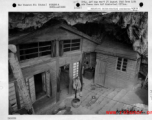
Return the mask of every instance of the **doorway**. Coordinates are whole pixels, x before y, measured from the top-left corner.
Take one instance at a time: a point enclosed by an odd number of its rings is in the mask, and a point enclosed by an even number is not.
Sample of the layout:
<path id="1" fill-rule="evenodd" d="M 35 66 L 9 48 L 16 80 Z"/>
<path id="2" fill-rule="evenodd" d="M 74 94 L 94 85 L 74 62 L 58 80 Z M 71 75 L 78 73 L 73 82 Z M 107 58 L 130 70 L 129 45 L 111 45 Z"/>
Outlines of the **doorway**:
<path id="1" fill-rule="evenodd" d="M 61 66 L 60 69 L 61 70 L 60 77 L 60 81 L 59 85 L 60 89 L 60 98 L 59 99 L 61 100 L 67 97 L 68 97 L 69 93 L 69 79 L 70 81 L 69 74 L 69 65 L 63 65 L 65 66 Z"/>
<path id="2" fill-rule="evenodd" d="M 104 61 L 102 61 L 98 59 L 96 60 L 97 62 L 95 73 L 95 84 L 97 84 L 103 86 L 105 85 L 105 80 L 106 74 L 105 76 L 106 72 L 106 62 Z"/>
<path id="3" fill-rule="evenodd" d="M 42 78 L 42 73 L 40 73 L 35 75 L 34 76 L 35 90 L 36 95 L 36 99 L 38 99 L 45 95 L 46 95 L 46 85 L 44 81 L 46 80 Z"/>

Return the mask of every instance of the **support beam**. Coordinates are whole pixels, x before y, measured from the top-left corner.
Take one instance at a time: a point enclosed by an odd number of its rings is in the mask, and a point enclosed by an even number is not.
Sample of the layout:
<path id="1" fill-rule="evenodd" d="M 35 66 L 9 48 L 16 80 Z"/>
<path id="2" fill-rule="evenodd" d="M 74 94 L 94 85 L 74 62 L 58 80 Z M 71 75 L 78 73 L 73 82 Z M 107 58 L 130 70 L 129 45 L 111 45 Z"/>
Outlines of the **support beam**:
<path id="1" fill-rule="evenodd" d="M 56 77 L 57 81 L 56 86 L 57 86 L 56 95 L 56 101 L 58 102 L 60 98 L 59 99 L 60 95 L 60 75 L 59 62 L 59 48 L 60 50 L 59 45 L 59 40 L 56 40 Z"/>
<path id="2" fill-rule="evenodd" d="M 14 45 L 9 45 L 9 51 L 10 49 L 9 56 L 9 60 L 11 68 L 15 78 L 17 81 L 17 86 L 18 90 L 21 94 L 22 97 L 25 104 L 25 108 L 30 114 L 34 112 L 32 105 L 32 102 L 29 95 L 28 91 L 26 87 L 25 81 L 21 70 L 17 56 L 15 54 L 17 50 L 16 51 L 16 46 Z"/>
<path id="3" fill-rule="evenodd" d="M 72 95 L 73 87 L 72 89 L 73 83 L 73 66 L 72 57 L 70 63 L 69 76 L 70 77 L 69 81 L 70 79 L 69 84 L 69 94 Z"/>
<path id="4" fill-rule="evenodd" d="M 17 81 L 14 82 L 14 83 L 16 95 L 17 107 L 19 109 L 21 109 L 20 100 L 19 91 L 18 90 Z"/>
<path id="5" fill-rule="evenodd" d="M 84 59 L 85 53 L 82 53 L 80 63 L 80 72 L 79 70 L 80 76 L 81 88 L 81 92 L 83 89 L 83 71 L 84 67 L 83 69 L 84 63 Z"/>

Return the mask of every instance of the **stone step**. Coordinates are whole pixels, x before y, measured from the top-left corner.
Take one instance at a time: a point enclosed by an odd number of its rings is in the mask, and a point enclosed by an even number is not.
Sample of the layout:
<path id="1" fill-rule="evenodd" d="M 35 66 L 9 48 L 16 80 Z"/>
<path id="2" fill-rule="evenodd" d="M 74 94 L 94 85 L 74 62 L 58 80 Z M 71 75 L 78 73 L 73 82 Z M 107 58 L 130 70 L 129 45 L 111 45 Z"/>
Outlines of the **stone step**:
<path id="1" fill-rule="evenodd" d="M 98 87 L 94 89 L 95 92 L 99 92 L 103 90 L 103 88 Z"/>
<path id="2" fill-rule="evenodd" d="M 111 100 L 110 101 L 110 102 L 103 107 L 98 113 L 99 114 L 106 114 L 106 111 L 110 111 L 110 109 L 118 102 Z"/>
<path id="3" fill-rule="evenodd" d="M 87 109 L 84 107 L 81 106 L 77 108 L 71 108 L 72 114 L 77 115 L 84 114 L 82 115 L 89 114 L 95 114 L 94 111 L 92 111 L 88 109 Z"/>
<path id="4" fill-rule="evenodd" d="M 110 93 L 105 97 L 107 97 L 111 99 L 113 98 L 117 95 L 119 91 L 115 89 L 115 90 Z"/>
<path id="5" fill-rule="evenodd" d="M 103 96 L 105 96 L 109 95 L 109 92 L 110 94 L 113 90 L 114 92 L 114 89 L 106 89 L 104 93 L 100 94 Z"/>
<path id="6" fill-rule="evenodd" d="M 95 107 L 91 110 L 95 111 L 96 114 L 101 108 L 102 110 L 102 106 L 103 107 L 107 104 L 109 104 L 107 103 L 111 100 L 105 97 L 104 99 L 103 97 L 103 99 L 98 106 Z"/>
<path id="7" fill-rule="evenodd" d="M 101 95 L 98 93 L 96 93 L 95 96 L 94 100 L 93 98 L 87 103 L 85 107 L 88 109 L 90 109 L 92 105 L 94 105 L 97 101 Z"/>
<path id="8" fill-rule="evenodd" d="M 123 89 L 121 88 L 115 88 L 116 89 L 114 90 L 119 92 Z"/>
<path id="9" fill-rule="evenodd" d="M 109 90 L 103 87 L 94 87 L 96 88 L 92 91 L 97 92 L 102 92 L 107 90 Z"/>
<path id="10" fill-rule="evenodd" d="M 124 108 L 122 107 L 126 104 L 119 102 L 118 102 L 109 110 L 112 111 L 118 111 L 116 110 L 120 111 Z"/>
<path id="11" fill-rule="evenodd" d="M 98 92 L 101 94 L 105 93 L 103 92 L 109 91 L 109 89 L 103 88 Z"/>
<path id="12" fill-rule="evenodd" d="M 93 110 L 98 106 L 99 106 L 99 105 L 104 98 L 105 97 L 100 95 L 96 102 L 92 105 L 90 105 L 92 106 L 88 109 Z"/>
<path id="13" fill-rule="evenodd" d="M 81 106 L 86 106 L 86 104 L 93 98 L 91 97 L 96 95 L 96 93 L 92 92 L 91 92 L 84 101 L 81 102 Z"/>
<path id="14" fill-rule="evenodd" d="M 119 100 L 127 94 L 128 90 L 124 89 L 121 90 L 121 91 L 116 94 L 117 95 L 113 97 L 113 101 L 114 100 L 118 101 Z"/>
<path id="15" fill-rule="evenodd" d="M 84 93 L 83 91 L 82 95 L 83 94 L 81 98 L 80 97 L 81 101 L 83 101 L 88 97 L 90 93 L 93 93 L 91 92 L 86 92 Z"/>

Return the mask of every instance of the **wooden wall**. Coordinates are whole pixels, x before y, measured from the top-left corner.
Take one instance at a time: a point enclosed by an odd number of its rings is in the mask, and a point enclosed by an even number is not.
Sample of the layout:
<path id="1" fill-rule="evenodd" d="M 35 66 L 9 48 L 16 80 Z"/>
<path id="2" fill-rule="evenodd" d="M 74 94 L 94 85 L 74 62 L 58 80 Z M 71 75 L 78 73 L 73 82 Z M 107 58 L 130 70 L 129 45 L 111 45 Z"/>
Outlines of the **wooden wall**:
<path id="1" fill-rule="evenodd" d="M 63 56 L 61 57 L 59 57 L 59 65 L 61 66 L 72 63 L 79 61 L 80 61 L 82 53 L 81 55 L 81 51 L 75 51 L 77 52 L 72 52 L 63 54 Z"/>
<path id="2" fill-rule="evenodd" d="M 12 107 L 14 111 L 16 111 L 22 108 L 24 108 L 25 105 L 22 97 L 21 96 L 21 95 L 18 90 L 16 86 L 17 86 L 17 82 L 15 81 L 13 81 L 9 83 L 9 100 Z M 32 81 L 28 81 L 26 82 L 27 90 L 30 92 L 28 93 L 33 92 L 33 87 L 34 83 L 33 85 Z M 31 96 L 33 94 L 30 94 L 30 98 Z M 30 91 L 28 90 L 31 89 Z"/>
<path id="3" fill-rule="evenodd" d="M 105 66 L 104 86 L 107 87 L 119 87 L 123 88 L 126 87 L 124 88 L 132 87 L 136 82 L 135 76 L 136 74 L 136 63 L 137 61 L 128 60 L 127 69 L 127 71 L 126 72 L 120 71 L 116 69 L 117 61 L 118 57 L 110 56 L 101 54 L 97 54 L 97 58 L 99 61 L 103 61 L 106 67 Z M 101 72 L 99 71 L 94 71 L 97 72 Z"/>
<path id="4" fill-rule="evenodd" d="M 27 89 L 28 90 L 33 103 L 36 101 L 35 97 L 33 97 L 34 93 L 34 89 L 35 89 L 33 81 L 34 81 L 34 73 L 35 74 L 48 71 L 48 67 L 47 68 L 44 68 L 40 69 L 42 66 L 43 68 L 43 64 L 41 64 L 36 66 L 34 67 L 36 68 L 32 67 L 31 71 L 28 71 L 27 67 L 26 67 L 23 69 L 22 69 L 25 74 L 26 78 L 24 79 L 26 79 L 26 83 Z M 50 87 L 51 85 L 50 95 L 52 98 L 52 99 L 56 100 L 57 88 L 57 77 L 56 72 L 57 70 L 56 65 L 56 61 L 54 60 L 50 62 L 47 62 L 47 65 L 49 66 L 50 74 Z M 61 56 L 59 59 L 59 67 L 64 65 L 69 64 L 72 66 L 73 66 L 73 63 L 81 60 L 81 51 L 76 51 L 78 52 L 68 53 L 64 54 L 62 58 Z M 13 104 L 13 109 L 16 110 L 18 109 L 17 104 L 16 94 L 14 84 L 15 80 L 14 82 L 10 83 L 10 86 L 9 91 L 10 91 L 9 95 L 10 103 Z M 18 100 L 20 104 L 20 108 L 23 108 L 24 107 L 24 103 L 20 94 L 19 92 L 19 100 Z M 44 65 L 44 67 L 46 67 L 46 65 Z M 46 71 L 44 70 L 46 69 Z M 32 78 L 33 80 L 31 80 Z M 72 68 L 71 69 L 72 71 Z M 24 70 L 25 69 L 27 70 Z M 71 77 L 72 79 L 72 76 Z M 72 85 L 72 82 L 71 83 Z"/>
<path id="5" fill-rule="evenodd" d="M 50 83 L 51 89 L 50 94 L 52 95 L 49 95 L 53 98 L 52 99 L 56 100 L 57 84 L 57 77 L 56 72 L 57 68 L 56 65 L 56 61 L 52 62 L 49 63 L 50 67 Z M 54 102 L 55 102 L 55 101 L 54 100 Z"/>
<path id="6" fill-rule="evenodd" d="M 72 88 L 73 70 L 73 63 L 81 61 L 83 52 L 94 52 L 96 45 L 96 44 L 85 39 L 80 39 L 82 40 L 81 44 L 81 48 L 80 50 L 63 53 L 63 56 L 58 58 L 60 59 L 58 60 L 57 61 L 57 57 L 51 58 L 50 56 L 44 57 L 46 56 L 39 58 L 35 58 L 31 60 L 27 60 L 20 63 L 22 70 L 24 76 L 27 81 L 26 82 L 27 88 L 31 96 L 32 94 L 32 97 L 34 94 L 34 83 L 30 83 L 32 82 L 27 80 L 30 78 L 33 78 L 34 74 L 38 74 L 39 73 L 48 71 L 48 67 L 50 71 L 50 83 L 49 85 L 51 86 L 50 95 L 55 101 L 53 102 L 56 102 L 57 90 L 57 80 L 59 69 L 59 67 L 64 65 L 69 64 L 70 66 L 70 71 L 69 75 L 70 79 L 70 83 L 69 92 L 73 93 L 72 92 Z M 13 109 L 18 110 L 16 109 L 22 108 L 24 107 L 24 103 L 20 94 L 19 92 L 19 102 L 20 106 L 21 107 L 17 108 L 17 102 L 15 89 L 13 86 L 14 83 L 10 83 L 10 89 L 9 87 L 10 92 L 9 95 L 10 103 L 13 104 L 14 104 Z M 68 33 L 69 32 L 65 33 L 65 36 L 70 39 L 77 38 L 79 38 L 72 34 L 68 34 Z M 34 97 L 33 97 L 32 98 L 33 103 L 36 101 Z M 43 65 L 43 63 L 45 64 L 47 65 Z M 30 92 L 33 91 L 32 93 Z M 69 38 L 70 37 L 72 38 Z M 29 69 L 26 69 L 27 68 Z"/>
<path id="7" fill-rule="evenodd" d="M 10 104 L 12 107 L 15 112 L 18 108 L 17 105 L 17 100 L 16 95 L 14 82 L 10 82 L 12 83 L 9 83 L 9 98 Z"/>
<path id="8" fill-rule="evenodd" d="M 10 82 L 9 85 L 9 100 L 11 105 L 14 105 L 12 106 L 15 112 L 16 111 L 19 109 L 20 109 L 24 107 L 24 103 L 20 93 L 18 93 L 19 97 L 17 99 L 17 88 L 15 88 L 15 82 L 17 81 L 12 81 L 14 82 Z M 52 98 L 52 99 L 56 97 L 56 86 L 57 88 L 56 83 L 56 61 L 48 63 L 49 68 L 50 66 L 49 72 L 50 70 L 50 83 L 46 85 L 50 85 L 51 87 L 50 91 L 50 95 Z M 34 79 L 34 74 L 33 72 L 33 76 L 31 76 L 32 73 L 29 76 L 31 77 L 24 78 L 26 79 L 26 83 L 27 89 L 30 95 L 32 102 L 33 104 L 36 100 L 35 92 Z M 46 72 L 49 70 L 47 69 L 43 71 L 40 72 Z M 19 106 L 17 105 L 17 101 L 19 102 Z"/>

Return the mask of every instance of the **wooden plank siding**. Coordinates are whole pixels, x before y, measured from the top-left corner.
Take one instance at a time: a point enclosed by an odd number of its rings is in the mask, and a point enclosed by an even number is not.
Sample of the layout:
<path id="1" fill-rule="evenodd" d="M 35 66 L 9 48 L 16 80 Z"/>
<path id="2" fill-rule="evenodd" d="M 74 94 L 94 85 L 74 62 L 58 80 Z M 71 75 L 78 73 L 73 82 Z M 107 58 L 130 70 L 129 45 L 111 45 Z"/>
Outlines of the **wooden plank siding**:
<path id="1" fill-rule="evenodd" d="M 11 107 L 12 105 L 13 111 L 17 111 L 18 107 L 17 106 L 17 100 L 16 95 L 14 82 L 13 82 L 9 84 L 9 100 Z"/>
<path id="2" fill-rule="evenodd" d="M 24 42 L 22 43 L 29 43 L 41 41 L 61 40 L 76 39 L 80 39 L 81 41 L 80 50 L 77 50 L 68 52 L 64 52 L 62 56 L 58 56 L 58 60 L 56 59 L 57 57 L 51 57 L 51 55 L 44 56 L 42 57 L 25 60 L 20 62 L 21 69 L 23 73 L 24 77 L 26 81 L 26 86 L 31 98 L 32 102 L 32 104 L 36 101 L 35 94 L 34 77 L 32 77 L 36 74 L 48 71 L 50 75 L 47 76 L 50 76 L 46 79 L 50 79 L 50 82 L 47 83 L 47 92 L 50 85 L 50 89 L 47 93 L 52 99 L 56 98 L 57 92 L 57 80 L 59 69 L 61 66 L 69 64 L 70 66 L 70 82 L 69 93 L 71 92 L 72 94 L 72 89 L 73 69 L 73 63 L 78 62 L 80 62 L 82 58 L 82 53 L 87 52 L 87 53 L 92 52 L 94 52 L 95 48 L 97 44 L 94 43 L 87 39 L 73 33 L 69 33 L 69 31 L 66 31 L 62 29 L 58 29 L 57 31 L 50 30 L 42 31 L 45 33 L 41 35 L 40 36 L 41 32 L 34 34 L 38 34 L 38 35 L 31 34 L 30 33 L 28 38 L 26 39 L 31 38 L 29 37 L 33 38 L 28 40 L 27 41 L 23 39 Z M 9 98 L 14 99 L 16 95 L 15 90 L 15 88 L 11 87 L 8 89 L 11 91 L 9 95 Z M 23 108 L 25 104 L 23 101 L 23 100 L 20 93 L 19 94 L 19 103 L 21 108 Z M 23 42 L 19 41 L 18 39 L 16 44 L 21 43 Z M 13 86 L 11 83 L 10 86 Z M 10 96 L 13 95 L 12 97 Z M 17 101 L 12 101 L 15 102 Z"/>
<path id="3" fill-rule="evenodd" d="M 56 95 L 57 90 L 56 92 L 57 88 L 57 83 L 56 79 L 57 81 L 56 68 L 57 70 L 56 65 L 56 61 L 48 63 L 50 67 L 49 72 L 50 70 L 50 88 L 51 92 L 50 90 L 50 95 L 53 99 L 54 97 L 55 99 Z"/>
<path id="4" fill-rule="evenodd" d="M 20 105 L 22 109 L 25 105 L 25 104 L 22 97 L 21 98 L 21 94 L 19 92 L 20 100 Z"/>
<path id="5" fill-rule="evenodd" d="M 48 96 L 55 97 L 56 95 L 56 69 L 55 62 L 51 62 L 49 65 L 50 67 L 49 78 L 46 78 L 50 80 L 47 85 L 47 90 Z M 15 81 L 10 83 L 9 84 L 9 99 L 11 106 L 13 103 L 13 107 L 12 105 L 14 111 L 16 111 L 21 108 L 24 108 L 25 105 L 22 97 L 20 93 L 19 94 L 18 98 L 19 104 L 20 107 L 17 106 L 17 101 L 16 94 L 17 94 L 16 90 L 14 86 L 14 82 L 17 82 Z M 36 100 L 35 89 L 34 78 L 35 77 L 32 77 L 28 78 L 30 77 L 26 78 L 26 86 L 31 98 L 33 104 Z M 45 70 L 44 72 L 46 72 Z"/>
<path id="6" fill-rule="evenodd" d="M 10 104 L 15 104 L 15 106 L 12 106 L 14 111 L 18 111 L 16 110 L 23 108 L 25 105 L 23 99 L 21 95 L 17 89 L 17 84 L 15 87 L 16 81 L 12 81 L 14 82 L 9 83 L 9 98 Z M 27 80 L 26 83 L 27 89 L 29 92 L 29 85 Z"/>
<path id="7" fill-rule="evenodd" d="M 48 56 L 44 56 L 37 58 L 28 59 L 20 62 L 21 69 L 22 68 L 24 68 L 29 67 L 33 65 L 39 64 L 50 61 L 51 59 L 53 62 L 54 58 L 51 58 L 50 55 L 46 55 Z"/>
<path id="8" fill-rule="evenodd" d="M 105 62 L 106 66 L 105 79 L 105 87 L 130 87 L 136 82 L 135 78 L 136 68 L 135 70 L 136 66 L 136 61 L 130 60 L 128 58 L 127 67 L 127 71 L 123 72 L 125 71 L 120 71 L 116 69 L 117 63 L 117 61 L 118 57 L 111 56 L 99 54 L 97 54 L 97 60 Z M 96 68 L 96 70 L 95 74 L 100 72 Z M 98 67 L 97 65 L 96 67 Z M 99 77 L 98 79 L 100 79 Z"/>

